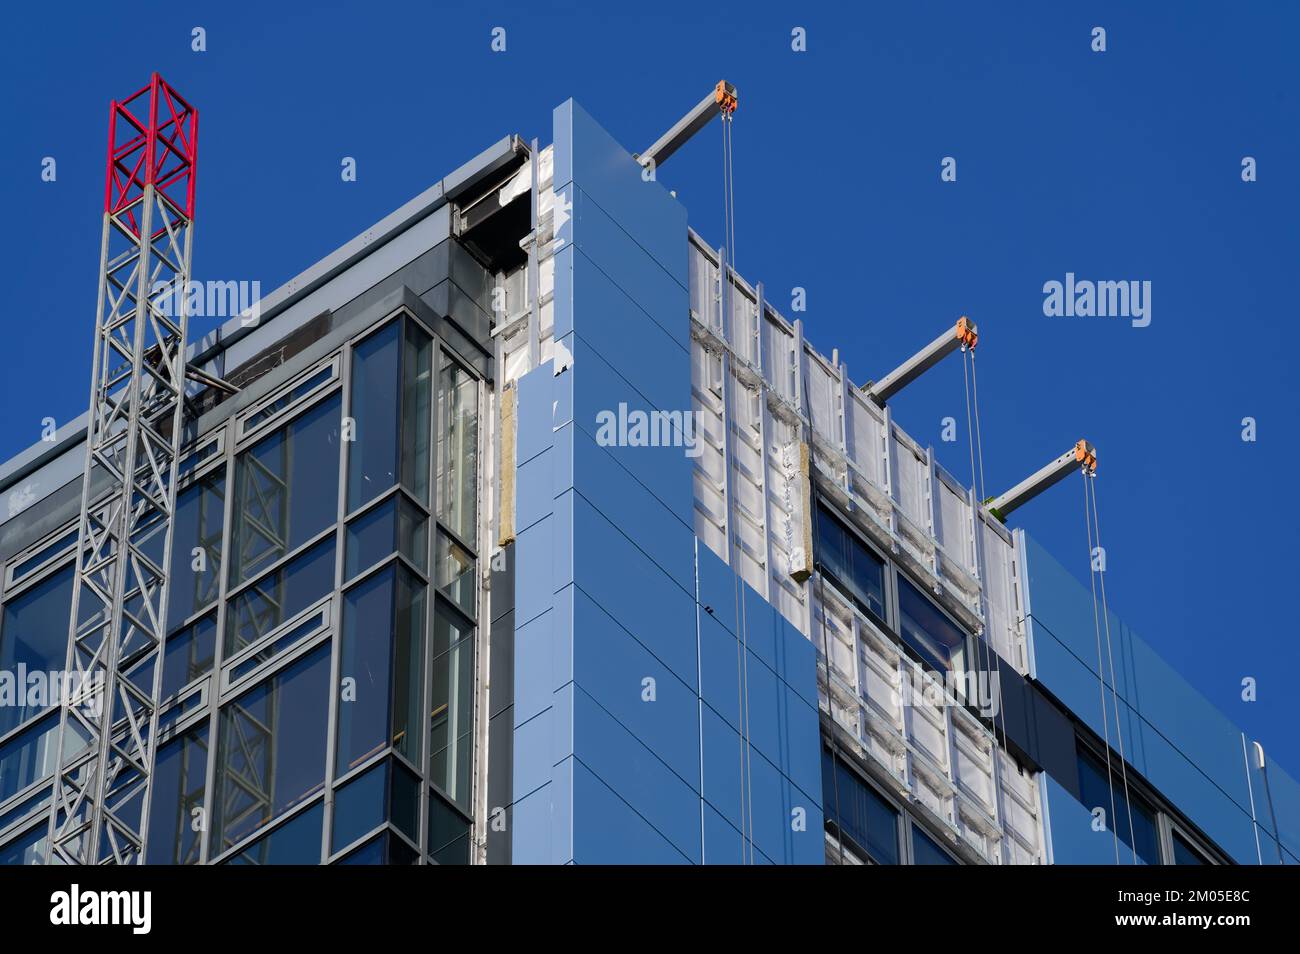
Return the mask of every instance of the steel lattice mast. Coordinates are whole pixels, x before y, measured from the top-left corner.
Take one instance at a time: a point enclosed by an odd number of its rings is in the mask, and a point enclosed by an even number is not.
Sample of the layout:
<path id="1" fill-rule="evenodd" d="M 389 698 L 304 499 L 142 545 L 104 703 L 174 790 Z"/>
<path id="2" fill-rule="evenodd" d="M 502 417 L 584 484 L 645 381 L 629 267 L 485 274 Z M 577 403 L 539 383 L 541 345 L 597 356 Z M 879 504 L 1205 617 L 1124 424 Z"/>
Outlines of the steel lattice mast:
<path id="1" fill-rule="evenodd" d="M 62 699 L 57 765 L 46 855 L 48 864 L 142 863 L 155 754 L 173 524 L 185 380 L 186 306 L 190 278 L 198 112 L 155 72 L 147 86 L 111 106 L 107 174 L 85 472 L 68 643 L 67 675 L 81 687 L 78 695 Z"/>

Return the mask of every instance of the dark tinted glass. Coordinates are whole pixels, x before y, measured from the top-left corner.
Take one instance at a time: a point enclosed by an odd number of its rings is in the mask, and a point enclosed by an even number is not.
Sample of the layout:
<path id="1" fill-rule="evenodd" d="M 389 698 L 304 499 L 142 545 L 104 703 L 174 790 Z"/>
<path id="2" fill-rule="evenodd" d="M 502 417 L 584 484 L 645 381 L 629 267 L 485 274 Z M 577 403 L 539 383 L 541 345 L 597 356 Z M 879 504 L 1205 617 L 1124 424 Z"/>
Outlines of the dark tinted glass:
<path id="1" fill-rule="evenodd" d="M 913 861 L 914 865 L 954 865 L 958 863 L 945 852 L 924 832 L 917 825 L 912 824 L 912 833 Z"/>
<path id="2" fill-rule="evenodd" d="M 333 588 L 335 575 L 334 541 L 332 537 L 322 541 L 242 591 L 229 602 L 225 639 L 227 657 L 254 643 L 325 595 Z"/>
<path id="3" fill-rule="evenodd" d="M 854 535 L 823 507 L 819 507 L 817 514 L 818 525 L 817 530 L 818 563 L 864 609 L 883 619 L 885 614 L 883 597 L 884 563 L 861 544 Z"/>
<path id="4" fill-rule="evenodd" d="M 199 823 L 204 800 L 207 757 L 207 728 L 205 724 L 158 749 L 155 772 L 152 783 L 150 821 L 146 860 L 148 864 L 198 864 L 201 849 L 200 832 L 202 827 Z"/>
<path id="5" fill-rule="evenodd" d="M 399 416 L 398 405 L 401 354 L 399 336 L 402 323 L 394 321 L 367 338 L 354 349 L 351 400 L 351 415 L 355 422 L 355 431 L 349 449 L 348 511 L 352 510 L 391 487 L 397 481 Z"/>
<path id="6" fill-rule="evenodd" d="M 225 488 L 224 469 L 218 469 L 178 494 L 174 522 L 171 573 L 168 586 L 168 626 L 173 628 L 215 601 L 218 596 L 221 562 Z"/>
<path id="7" fill-rule="evenodd" d="M 1175 830 L 1172 834 L 1173 852 L 1173 864 L 1178 865 L 1208 865 L 1209 861 L 1204 856 Z"/>
<path id="8" fill-rule="evenodd" d="M 829 820 L 837 822 L 842 834 L 867 851 L 871 858 L 880 864 L 895 865 L 899 863 L 898 813 L 843 762 L 834 758 L 829 751 L 823 749 L 823 796 L 825 817 Z"/>
<path id="9" fill-rule="evenodd" d="M 965 641 L 965 634 L 926 597 L 900 574 L 898 580 L 900 618 L 899 628 L 902 638 L 937 670 L 944 671 L 960 668 Z"/>
<path id="10" fill-rule="evenodd" d="M 290 821 L 228 860 L 227 864 L 276 865 L 314 865 L 320 863 L 321 833 L 323 818 L 323 806 L 319 802 Z"/>
<path id="11" fill-rule="evenodd" d="M 1135 847 L 1138 858 L 1146 864 L 1160 864 L 1155 814 L 1145 803 L 1136 798 L 1132 799 L 1131 826 L 1130 832 L 1130 816 L 1118 765 L 1112 764 L 1109 783 L 1105 763 L 1091 753 L 1080 749 L 1078 756 L 1080 799 L 1085 808 L 1092 812 L 1099 808 L 1104 812 L 1107 832 L 1113 830 L 1122 844 L 1130 849 Z M 1127 864 L 1132 858 L 1125 858 L 1122 850 L 1120 860 Z M 1113 792 L 1114 818 L 1110 818 Z"/>
<path id="12" fill-rule="evenodd" d="M 236 465 L 236 493 L 234 505 L 231 586 L 247 580 L 335 522 L 337 511 L 341 401 L 337 394 L 306 411 L 240 455 Z"/>
<path id="13" fill-rule="evenodd" d="M 222 707 L 220 745 L 217 758 L 217 789 L 213 823 L 215 850 L 227 848 L 319 792 L 324 782 L 330 666 L 328 643 Z"/>

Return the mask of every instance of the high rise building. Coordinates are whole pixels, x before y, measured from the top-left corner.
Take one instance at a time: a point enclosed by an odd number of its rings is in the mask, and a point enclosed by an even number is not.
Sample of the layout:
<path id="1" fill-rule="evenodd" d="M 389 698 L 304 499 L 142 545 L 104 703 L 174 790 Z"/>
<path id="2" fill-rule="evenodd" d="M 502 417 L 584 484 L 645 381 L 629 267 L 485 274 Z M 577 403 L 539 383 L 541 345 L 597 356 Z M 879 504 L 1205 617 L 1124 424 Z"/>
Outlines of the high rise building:
<path id="1" fill-rule="evenodd" d="M 1300 860 L 1300 786 L 1118 619 L 1022 529 L 1006 524 L 848 374 L 839 354 L 827 357 L 715 248 L 690 228 L 686 208 L 573 101 L 556 108 L 551 145 L 505 138 L 188 350 L 203 374 L 186 401 L 144 858 L 148 863 L 530 863 L 1293 864 Z M 0 863 L 46 861 L 61 715 L 55 686 L 66 663 L 87 419 L 0 466 Z M 153 690 L 152 661 L 131 677 Z"/>

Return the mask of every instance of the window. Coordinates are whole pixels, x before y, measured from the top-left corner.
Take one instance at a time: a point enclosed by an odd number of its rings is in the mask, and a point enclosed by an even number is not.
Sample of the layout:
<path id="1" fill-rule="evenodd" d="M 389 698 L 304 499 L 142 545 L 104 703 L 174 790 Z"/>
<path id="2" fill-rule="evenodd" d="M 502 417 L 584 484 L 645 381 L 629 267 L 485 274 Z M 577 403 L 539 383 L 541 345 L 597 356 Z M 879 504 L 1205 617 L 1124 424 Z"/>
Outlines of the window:
<path id="1" fill-rule="evenodd" d="M 1172 864 L 1177 865 L 1207 865 L 1211 863 L 1198 848 L 1197 848 L 1177 830 L 1171 830 L 1172 852 Z"/>
<path id="2" fill-rule="evenodd" d="M 1131 799 L 1131 834 L 1129 807 L 1119 773 L 1119 766 L 1112 764 L 1109 781 L 1105 763 L 1090 751 L 1080 747 L 1078 751 L 1078 765 L 1081 803 L 1092 813 L 1101 808 L 1107 829 L 1113 831 L 1123 845 L 1136 852 L 1139 859 L 1146 864 L 1160 864 L 1160 857 L 1155 812 L 1136 796 Z M 1113 793 L 1114 818 L 1111 817 Z"/>
<path id="3" fill-rule="evenodd" d="M 430 445 L 432 386 L 432 340 L 413 322 L 408 321 L 405 326 L 403 354 L 402 439 L 402 483 L 409 488 L 419 501 L 427 506 L 430 463 Z"/>
<path id="4" fill-rule="evenodd" d="M 344 774 L 390 744 L 412 761 L 419 763 L 421 691 L 425 586 L 402 567 L 389 566 L 351 588 L 344 596 L 340 673 L 342 697 L 339 707 L 336 756 L 337 772 Z"/>
<path id="5" fill-rule="evenodd" d="M 817 561 L 834 580 L 863 610 L 883 620 L 885 616 L 884 599 L 884 580 L 885 564 L 861 543 L 854 534 L 850 531 L 823 506 L 819 506 L 817 513 Z"/>
<path id="6" fill-rule="evenodd" d="M 414 841 L 418 841 L 419 802 L 421 782 L 415 775 L 395 760 L 388 759 L 351 780 L 336 792 L 333 819 L 332 850 L 340 851 L 386 822 L 390 822 Z"/>
<path id="7" fill-rule="evenodd" d="M 334 540 L 330 538 L 322 541 L 247 587 L 230 600 L 226 622 L 225 651 L 228 658 L 244 648 L 253 644 L 333 589 L 335 575 Z"/>
<path id="8" fill-rule="evenodd" d="M 340 398 L 336 395 L 311 408 L 237 458 L 230 583 L 231 587 L 251 578 L 335 522 L 338 504 Z"/>
<path id="9" fill-rule="evenodd" d="M 348 511 L 352 510 L 393 486 L 398 475 L 399 433 L 398 395 L 401 386 L 400 365 L 402 357 L 400 345 L 401 321 L 393 321 L 354 347 L 351 395 L 351 416 L 356 424 L 349 451 Z"/>
<path id="10" fill-rule="evenodd" d="M 201 844 L 196 822 L 202 811 L 206 788 L 207 728 L 205 724 L 159 748 L 152 784 L 151 804 L 146 862 L 150 864 L 186 865 L 199 863 Z"/>
<path id="11" fill-rule="evenodd" d="M 910 582 L 899 573 L 898 578 L 899 618 L 899 630 L 902 638 L 934 668 L 941 672 L 962 669 L 966 636 L 963 631 L 955 624 Z"/>
<path id="12" fill-rule="evenodd" d="M 841 835 L 853 841 L 861 849 L 865 849 L 871 860 L 879 864 L 896 865 L 900 863 L 898 830 L 899 814 L 888 802 L 871 788 L 844 762 L 833 756 L 829 750 L 823 748 L 823 797 L 826 820 L 836 824 Z"/>
<path id="13" fill-rule="evenodd" d="M 217 469 L 178 494 L 174 519 L 172 555 L 168 588 L 168 629 L 174 628 L 215 601 L 218 596 L 221 562 L 225 488 L 224 469 Z"/>
<path id="14" fill-rule="evenodd" d="M 233 865 L 289 865 L 320 864 L 321 834 L 324 813 L 322 803 L 318 802 L 255 843 L 224 862 Z"/>
<path id="15" fill-rule="evenodd" d="M 17 865 L 29 865 L 43 863 L 45 858 L 46 837 L 48 833 L 48 826 L 43 823 L 33 828 L 24 834 L 0 848 L 0 866 Z"/>
<path id="16" fill-rule="evenodd" d="M 51 775 L 56 758 L 60 721 L 58 713 L 53 713 L 40 722 L 0 745 L 0 803 L 4 802 L 29 786 Z"/>
<path id="17" fill-rule="evenodd" d="M 0 672 L 9 678 L 0 677 L 0 737 L 44 711 L 58 701 L 51 692 L 35 693 L 17 684 L 20 665 L 29 674 L 45 674 L 66 669 L 70 611 L 75 569 L 71 564 L 6 602 L 0 615 Z M 80 613 L 83 623 L 90 618 L 98 601 L 87 594 L 81 600 Z"/>
<path id="18" fill-rule="evenodd" d="M 169 636 L 164 649 L 162 684 L 160 698 L 165 700 L 198 678 L 208 673 L 213 666 L 217 627 L 215 612 L 199 619 L 189 626 Z M 151 666 L 143 666 L 141 672 L 142 678 L 149 678 Z M 145 692 L 152 692 L 152 686 L 140 686 Z"/>
<path id="19" fill-rule="evenodd" d="M 398 493 L 352 520 L 347 528 L 347 553 L 344 577 L 348 580 L 396 551 L 401 553 L 423 572 L 427 561 L 427 517 L 402 494 Z"/>
<path id="20" fill-rule="evenodd" d="M 436 609 L 433 631 L 433 663 L 431 716 L 430 777 L 456 805 L 467 811 L 469 806 L 474 648 L 472 627 L 460 621 L 449 607 L 439 604 Z"/>
<path id="21" fill-rule="evenodd" d="M 337 863 L 343 865 L 415 865 L 419 859 L 418 853 L 391 832 L 384 832 Z"/>
<path id="22" fill-rule="evenodd" d="M 475 561 L 473 555 L 445 534 L 439 533 L 435 558 L 435 586 L 469 616 L 475 613 L 477 579 L 475 575 Z"/>
<path id="23" fill-rule="evenodd" d="M 439 432 L 438 516 L 452 532 L 468 543 L 474 544 L 476 540 L 477 500 L 477 381 L 455 362 L 445 358 L 440 376 L 438 392 Z"/>
<path id="24" fill-rule="evenodd" d="M 469 865 L 469 823 L 435 792 L 430 792 L 428 812 L 428 841 L 430 854 L 434 862 L 441 865 Z"/>
<path id="25" fill-rule="evenodd" d="M 213 854 L 231 846 L 269 824 L 275 818 L 311 798 L 323 787 L 326 757 L 326 714 L 329 705 L 330 659 L 327 643 L 221 708 L 213 825 Z M 319 848 L 320 824 L 316 823 L 316 839 Z"/>
<path id="26" fill-rule="evenodd" d="M 956 865 L 957 861 L 945 851 L 928 835 L 918 825 L 912 823 L 912 852 L 914 865 Z"/>

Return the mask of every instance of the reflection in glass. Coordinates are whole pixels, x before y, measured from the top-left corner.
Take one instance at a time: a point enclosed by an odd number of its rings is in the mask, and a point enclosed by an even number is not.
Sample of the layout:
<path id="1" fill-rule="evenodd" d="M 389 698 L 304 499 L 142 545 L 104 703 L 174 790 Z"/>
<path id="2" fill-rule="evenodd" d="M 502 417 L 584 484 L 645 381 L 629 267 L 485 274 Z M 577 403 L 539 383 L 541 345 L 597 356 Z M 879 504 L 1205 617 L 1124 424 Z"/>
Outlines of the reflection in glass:
<path id="1" fill-rule="evenodd" d="M 433 630 L 433 659 L 430 756 L 430 779 L 461 808 L 469 810 L 474 647 L 472 627 L 453 618 L 453 612 L 438 605 Z"/>
<path id="2" fill-rule="evenodd" d="M 222 549 L 223 518 L 225 491 L 224 468 L 219 468 L 180 492 L 177 499 L 174 522 L 172 554 L 168 587 L 168 629 L 172 629 L 216 600 L 218 596 Z"/>
<path id="3" fill-rule="evenodd" d="M 401 355 L 399 345 L 401 322 L 393 321 L 354 347 L 351 395 L 351 414 L 356 426 L 349 448 L 348 511 L 352 510 L 393 486 L 397 478 L 398 454 L 398 399 Z"/>
<path id="4" fill-rule="evenodd" d="M 252 584 L 230 600 L 226 619 L 225 650 L 227 658 L 262 638 L 333 589 L 335 576 L 334 539 L 330 536 Z"/>
<path id="5" fill-rule="evenodd" d="M 327 720 L 330 674 L 329 644 L 324 645 L 221 708 L 216 771 L 212 853 L 222 851 L 261 828 L 280 815 L 315 795 L 322 788 L 325 775 Z M 316 830 L 319 843 L 320 825 L 318 820 Z"/>
<path id="6" fill-rule="evenodd" d="M 407 321 L 403 352 L 402 442 L 402 482 L 413 492 L 417 499 L 427 506 L 428 496 L 432 387 L 432 340 L 413 322 Z"/>
<path id="7" fill-rule="evenodd" d="M 965 643 L 965 636 L 962 630 L 957 626 L 912 584 L 899 573 L 898 580 L 900 618 L 899 623 L 900 635 L 933 667 L 940 672 L 961 670 Z"/>
<path id="8" fill-rule="evenodd" d="M 314 865 L 320 863 L 321 834 L 324 812 L 322 803 L 318 802 L 254 844 L 228 859 L 225 863 L 235 865 Z"/>
<path id="9" fill-rule="evenodd" d="M 231 586 L 246 581 L 336 521 L 339 473 L 338 453 L 341 402 L 338 394 L 311 408 L 239 456 L 236 463 L 236 489 L 234 505 Z"/>
<path id="10" fill-rule="evenodd" d="M 848 595 L 852 597 L 862 610 L 873 614 L 880 619 L 885 619 L 884 598 L 884 563 L 869 550 L 824 507 L 819 507 L 817 513 L 817 562 Z"/>
<path id="11" fill-rule="evenodd" d="M 0 619 L 0 671 L 16 674 L 20 665 L 29 673 L 63 671 L 66 667 L 70 609 L 72 598 L 74 567 L 69 565 L 4 603 Z M 58 700 L 20 692 L 13 701 L 0 705 L 0 737 L 46 709 Z M 87 594 L 81 599 L 80 610 L 83 623 L 90 617 L 98 601 Z"/>
<path id="12" fill-rule="evenodd" d="M 473 616 L 475 611 L 476 591 L 475 560 L 470 553 L 446 535 L 439 532 L 436 552 L 435 583 L 439 590 L 469 615 Z"/>
<path id="13" fill-rule="evenodd" d="M 429 796 L 428 819 L 429 832 L 428 843 L 430 853 L 437 864 L 469 864 L 469 824 L 461 815 L 448 805 L 436 791 L 430 791 Z"/>
<path id="14" fill-rule="evenodd" d="M 457 535 L 471 544 L 476 540 L 477 502 L 477 381 L 453 361 L 444 360 L 439 380 L 438 397 L 439 415 L 438 516 Z"/>
<path id="15" fill-rule="evenodd" d="M 202 725 L 158 749 L 152 785 L 149 835 L 146 852 L 146 864 L 196 865 L 200 858 L 201 844 L 196 819 L 200 818 L 205 794 L 206 767 L 208 750 L 206 725 Z"/>
<path id="16" fill-rule="evenodd" d="M 167 638 L 164 651 L 162 686 L 160 698 L 164 700 L 211 670 L 213 664 L 217 629 L 215 612 L 205 616 Z M 145 690 L 152 692 L 151 686 Z"/>
<path id="17" fill-rule="evenodd" d="M 899 865 L 898 812 L 854 773 L 845 762 L 833 757 L 829 750 L 823 748 L 823 799 L 827 820 L 836 824 L 842 836 L 866 851 L 870 858 L 878 864 Z"/>
<path id="18" fill-rule="evenodd" d="M 396 551 L 400 551 L 423 571 L 427 560 L 426 526 L 427 520 L 423 513 L 400 493 L 351 520 L 347 529 L 347 551 L 344 578 L 348 580 Z"/>
<path id="19" fill-rule="evenodd" d="M 345 773 L 390 744 L 413 761 L 419 761 L 420 699 L 425 587 L 404 568 L 390 565 L 350 589 L 344 596 L 340 674 L 344 689 L 339 709 L 336 760 L 338 774 Z"/>
<path id="20" fill-rule="evenodd" d="M 1102 809 L 1104 819 L 1111 819 L 1112 803 L 1114 807 L 1114 823 L 1107 825 L 1131 851 L 1135 848 L 1139 862 L 1152 865 L 1160 863 L 1157 832 L 1154 812 L 1135 796 L 1130 801 L 1126 800 L 1124 789 L 1119 783 L 1117 766 L 1111 766 L 1112 778 L 1108 781 L 1106 763 L 1081 747 L 1077 753 L 1081 803 L 1091 812 Z M 1124 864 L 1132 860 L 1132 853 L 1121 852 Z"/>

